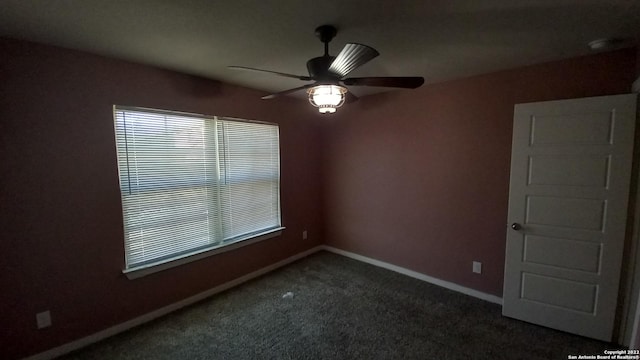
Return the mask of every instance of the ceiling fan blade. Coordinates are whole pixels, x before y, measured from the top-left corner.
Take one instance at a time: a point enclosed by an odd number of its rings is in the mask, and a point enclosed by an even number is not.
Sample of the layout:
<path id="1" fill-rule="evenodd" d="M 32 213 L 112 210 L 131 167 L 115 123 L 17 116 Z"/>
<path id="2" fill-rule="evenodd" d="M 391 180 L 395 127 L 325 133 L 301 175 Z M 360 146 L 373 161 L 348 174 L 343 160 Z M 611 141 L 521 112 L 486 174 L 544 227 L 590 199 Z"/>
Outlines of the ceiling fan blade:
<path id="1" fill-rule="evenodd" d="M 267 95 L 262 97 L 263 100 L 273 99 L 273 98 L 285 95 L 310 88 L 314 86 L 314 84 L 308 84 L 306 85 L 290 89 L 275 93 Z"/>
<path id="2" fill-rule="evenodd" d="M 348 78 L 343 80 L 343 84 L 350 86 L 368 86 L 385 87 L 408 88 L 414 89 L 419 87 L 424 84 L 424 77 L 364 77 L 362 78 Z"/>
<path id="3" fill-rule="evenodd" d="M 365 45 L 354 43 L 347 43 L 329 67 L 329 72 L 336 75 L 341 78 L 345 76 L 358 67 L 363 65 L 380 54 L 374 49 Z"/>
<path id="4" fill-rule="evenodd" d="M 259 72 L 264 72 L 273 74 L 285 77 L 293 78 L 305 81 L 309 81 L 313 79 L 312 78 L 308 76 L 303 76 L 285 73 L 268 70 L 247 67 L 241 66 L 228 66 L 228 68 L 236 70 L 241 70 Z"/>
<path id="5" fill-rule="evenodd" d="M 353 92 L 347 91 L 349 92 L 345 93 L 345 102 L 348 103 L 352 103 L 358 100 L 360 98 L 352 93 Z"/>

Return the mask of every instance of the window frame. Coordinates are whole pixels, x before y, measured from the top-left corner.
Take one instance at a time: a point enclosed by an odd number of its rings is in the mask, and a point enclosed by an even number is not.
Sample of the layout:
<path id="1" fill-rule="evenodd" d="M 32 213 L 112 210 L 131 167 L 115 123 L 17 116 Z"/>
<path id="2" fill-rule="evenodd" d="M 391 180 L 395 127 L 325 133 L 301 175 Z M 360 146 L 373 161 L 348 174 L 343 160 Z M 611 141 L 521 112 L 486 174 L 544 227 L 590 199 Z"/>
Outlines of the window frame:
<path id="1" fill-rule="evenodd" d="M 217 244 L 207 247 L 194 249 L 193 251 L 179 252 L 174 256 L 169 256 L 155 261 L 151 261 L 135 266 L 127 267 L 126 248 L 126 238 L 122 241 L 125 246 L 124 253 L 124 267 L 122 271 L 130 280 L 199 260 L 204 258 L 240 248 L 264 240 L 280 236 L 285 228 L 282 224 L 281 191 L 280 160 L 278 160 L 278 192 L 277 199 L 279 218 L 279 226 L 263 230 L 259 230 L 234 238 L 232 242 L 221 241 Z M 270 122 L 222 116 L 215 116 L 193 113 L 129 106 L 113 105 L 114 133 L 116 155 L 119 159 L 117 118 L 116 114 L 120 111 L 131 111 L 170 116 L 194 117 L 208 121 L 223 121 L 260 124 L 275 126 L 279 129 L 279 124 Z M 123 220 L 123 230 L 126 237 L 126 222 L 124 218 L 123 193 L 123 186 L 121 182 L 121 165 L 118 160 L 117 164 L 118 172 L 118 180 Z M 280 146 L 280 138 L 278 134 L 278 149 Z"/>

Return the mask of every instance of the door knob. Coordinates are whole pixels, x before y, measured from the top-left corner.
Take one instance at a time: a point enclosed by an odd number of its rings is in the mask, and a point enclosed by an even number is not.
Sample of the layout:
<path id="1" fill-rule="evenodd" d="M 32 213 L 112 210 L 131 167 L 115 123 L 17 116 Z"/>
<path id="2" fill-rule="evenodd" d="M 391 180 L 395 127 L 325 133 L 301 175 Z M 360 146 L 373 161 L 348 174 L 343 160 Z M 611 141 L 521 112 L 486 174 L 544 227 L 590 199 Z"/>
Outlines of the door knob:
<path id="1" fill-rule="evenodd" d="M 516 230 L 520 230 L 522 229 L 521 225 L 517 223 L 513 223 L 511 226 L 512 229 Z"/>

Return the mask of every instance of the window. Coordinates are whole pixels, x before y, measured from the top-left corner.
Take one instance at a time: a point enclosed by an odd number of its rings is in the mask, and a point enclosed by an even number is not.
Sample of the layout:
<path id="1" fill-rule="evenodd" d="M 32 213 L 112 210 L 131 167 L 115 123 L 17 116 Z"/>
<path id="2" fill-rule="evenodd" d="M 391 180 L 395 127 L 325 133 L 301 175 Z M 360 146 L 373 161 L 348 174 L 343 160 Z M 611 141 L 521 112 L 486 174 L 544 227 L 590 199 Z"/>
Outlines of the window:
<path id="1" fill-rule="evenodd" d="M 114 113 L 117 151 L 124 224 L 126 271 L 140 269 L 218 248 L 269 233 L 281 230 L 279 195 L 279 130 L 278 125 L 147 109 L 116 107 Z"/>

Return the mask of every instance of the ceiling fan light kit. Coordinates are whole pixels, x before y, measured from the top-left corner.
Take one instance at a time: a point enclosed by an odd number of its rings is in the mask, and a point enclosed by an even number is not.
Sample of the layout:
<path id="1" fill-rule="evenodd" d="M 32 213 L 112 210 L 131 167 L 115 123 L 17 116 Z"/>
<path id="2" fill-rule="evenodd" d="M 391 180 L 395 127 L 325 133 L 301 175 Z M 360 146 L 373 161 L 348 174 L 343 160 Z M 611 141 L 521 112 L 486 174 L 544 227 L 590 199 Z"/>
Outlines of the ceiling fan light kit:
<path id="1" fill-rule="evenodd" d="M 351 72 L 379 55 L 376 50 L 363 44 L 347 43 L 337 56 L 329 56 L 328 45 L 337 33 L 336 28 L 330 25 L 324 25 L 317 28 L 315 33 L 324 44 L 324 55 L 310 59 L 306 64 L 310 76 L 303 76 L 273 71 L 240 66 L 229 66 L 234 69 L 269 73 L 280 76 L 294 78 L 304 81 L 314 81 L 314 83 L 305 85 L 264 96 L 262 99 L 270 99 L 303 90 L 307 90 L 309 101 L 312 105 L 318 108 L 319 112 L 325 114 L 335 113 L 338 108 L 343 105 L 347 97 L 352 101 L 358 99 L 353 93 L 349 93 L 347 88 L 341 84 L 352 86 L 368 86 L 406 88 L 417 88 L 424 83 L 424 77 L 378 77 L 344 78 Z"/>
<path id="2" fill-rule="evenodd" d="M 307 90 L 310 103 L 314 106 L 318 108 L 319 112 L 325 114 L 330 113 L 334 113 L 338 107 L 342 106 L 345 100 L 345 95 L 348 91 L 345 87 L 338 85 L 318 85 Z"/>

